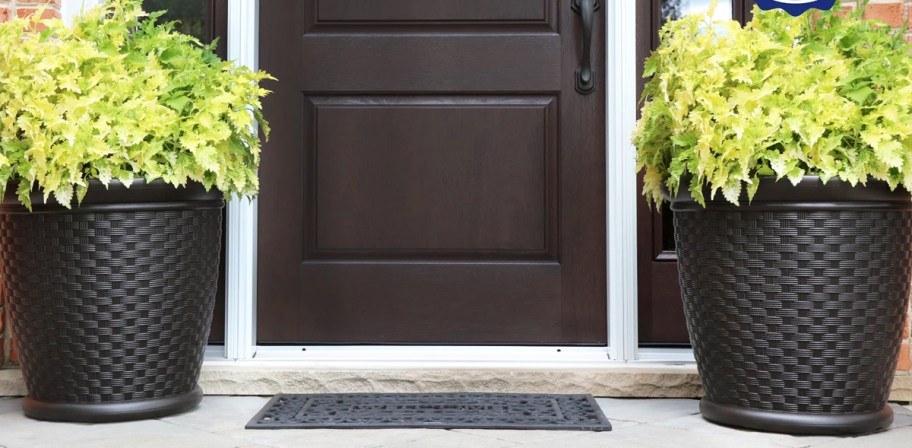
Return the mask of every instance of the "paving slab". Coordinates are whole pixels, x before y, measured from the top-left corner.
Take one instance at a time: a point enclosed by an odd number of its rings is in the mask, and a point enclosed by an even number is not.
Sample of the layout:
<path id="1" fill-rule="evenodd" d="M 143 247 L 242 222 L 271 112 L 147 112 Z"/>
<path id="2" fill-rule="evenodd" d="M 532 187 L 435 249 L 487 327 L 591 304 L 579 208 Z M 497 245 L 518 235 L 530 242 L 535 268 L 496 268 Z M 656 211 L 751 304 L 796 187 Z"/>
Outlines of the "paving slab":
<path id="1" fill-rule="evenodd" d="M 890 404 L 894 411 L 894 421 L 891 428 L 907 427 L 912 426 L 912 408 L 907 407 L 896 404 Z"/>
<path id="2" fill-rule="evenodd" d="M 857 437 L 850 437 L 844 438 L 818 445 L 813 445 L 814 448 L 905 448 L 912 446 L 912 427 L 906 426 L 907 427 L 891 428 L 890 430 L 874 434 Z"/>
<path id="3" fill-rule="evenodd" d="M 546 442 L 576 437 L 588 433 L 583 431 L 559 431 L 537 430 L 497 430 L 475 429 L 456 429 L 451 432 L 470 434 L 483 437 L 487 437 L 514 443 L 523 444 L 537 442 Z"/>
<path id="4" fill-rule="evenodd" d="M 683 416 L 699 414 L 699 400 L 693 399 L 629 399 L 597 398 L 597 401 L 603 412 L 610 421 L 621 421 L 641 423 L 649 423 Z"/>
<path id="5" fill-rule="evenodd" d="M 161 420 L 172 424 L 200 429 L 220 434 L 233 433 L 242 433 L 246 424 L 269 401 L 270 397 L 238 397 L 206 396 L 197 408 L 190 412 L 163 418 Z"/>
<path id="6" fill-rule="evenodd" d="M 0 414 L 11 412 L 21 412 L 21 399 L 9 398 L 0 398 Z"/>
<path id="7" fill-rule="evenodd" d="M 648 423 L 618 429 L 614 431 L 603 433 L 590 433 L 571 439 L 562 440 L 552 445 L 545 443 L 534 443 L 522 445 L 523 448 L 565 448 L 604 447 L 617 448 L 621 447 L 638 448 L 737 448 L 741 447 L 746 448 L 781 447 L 776 445 L 754 440 L 747 440 L 737 436 L 717 434 L 701 434 L 682 429 Z"/>
<path id="8" fill-rule="evenodd" d="M 457 432 L 453 431 L 441 431 L 437 434 L 430 434 L 426 437 L 422 437 L 411 441 L 390 443 L 376 446 L 380 448 L 469 448 L 505 448 L 520 447 L 519 443 L 508 441 L 487 436 L 483 436 Z"/>
<path id="9" fill-rule="evenodd" d="M 836 440 L 836 437 L 812 436 L 796 436 L 774 433 L 754 431 L 715 424 L 703 418 L 700 414 L 670 419 L 657 422 L 653 426 L 669 427 L 683 430 L 693 433 L 697 438 L 706 435 L 721 436 L 744 441 L 749 446 L 757 445 L 796 448 L 801 448 Z"/>
<path id="10" fill-rule="evenodd" d="M 98 425 L 43 422 L 30 419 L 17 411 L 0 415 L 0 445 L 9 448 L 138 448 L 234 448 L 239 445 L 238 441 L 229 437 L 185 427 L 180 427 L 164 422 L 156 420 Z"/>

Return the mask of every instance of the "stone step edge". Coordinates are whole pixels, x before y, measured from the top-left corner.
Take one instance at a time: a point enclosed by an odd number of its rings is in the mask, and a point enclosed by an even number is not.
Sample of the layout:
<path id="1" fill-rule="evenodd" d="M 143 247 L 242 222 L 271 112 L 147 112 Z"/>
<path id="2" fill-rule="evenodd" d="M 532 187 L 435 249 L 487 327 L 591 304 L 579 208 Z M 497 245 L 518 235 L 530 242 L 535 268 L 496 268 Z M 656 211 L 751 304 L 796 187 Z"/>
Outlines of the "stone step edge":
<path id="1" fill-rule="evenodd" d="M 246 366 L 241 363 L 221 363 L 213 365 L 204 365 L 199 383 L 207 395 L 272 395 L 277 393 L 420 392 L 583 393 L 601 397 L 633 397 L 676 398 L 701 397 L 703 392 L 695 366 L 632 366 L 573 369 L 549 368 L 545 369 L 477 368 L 319 368 L 280 366 Z M 0 396 L 23 396 L 26 392 L 20 369 L 0 370 Z M 912 402 L 912 376 L 901 373 L 894 380 L 890 400 L 895 401 Z"/>

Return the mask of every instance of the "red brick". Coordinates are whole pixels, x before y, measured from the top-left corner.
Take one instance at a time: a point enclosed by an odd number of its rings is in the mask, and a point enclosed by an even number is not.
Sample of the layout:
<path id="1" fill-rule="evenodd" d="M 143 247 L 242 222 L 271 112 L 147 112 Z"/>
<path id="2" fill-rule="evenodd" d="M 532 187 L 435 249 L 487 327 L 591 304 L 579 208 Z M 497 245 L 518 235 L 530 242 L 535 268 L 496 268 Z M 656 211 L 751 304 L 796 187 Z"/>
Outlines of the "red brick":
<path id="1" fill-rule="evenodd" d="M 901 27 L 904 22 L 904 8 L 902 2 L 897 2 L 895 3 L 877 3 L 868 4 L 865 10 L 865 19 L 879 20 L 882 21 L 895 28 Z"/>
<path id="2" fill-rule="evenodd" d="M 4 22 L 9 20 L 10 13 L 8 8 L 0 8 L 0 22 Z"/>
<path id="3" fill-rule="evenodd" d="M 18 17 L 22 18 L 31 17 L 36 14 L 39 9 L 37 8 L 25 8 L 19 7 L 16 11 Z M 40 17 L 38 19 L 43 20 L 54 18 L 61 18 L 60 12 L 54 9 L 49 8 L 45 8 Z M 43 24 L 39 23 L 35 27 L 35 31 L 42 31 L 46 28 Z"/>
<path id="4" fill-rule="evenodd" d="M 900 355 L 899 360 L 897 366 L 897 371 L 908 371 L 912 370 L 912 354 L 910 354 L 910 347 L 909 343 L 904 343 L 900 351 Z"/>
<path id="5" fill-rule="evenodd" d="M 833 15 L 844 18 L 847 17 L 849 12 L 854 11 L 854 6 L 850 5 L 842 5 L 842 10 L 837 12 Z"/>
<path id="6" fill-rule="evenodd" d="M 909 339 L 912 334 L 912 318 L 907 314 L 903 331 L 902 339 Z"/>
<path id="7" fill-rule="evenodd" d="M 17 16 L 21 18 L 29 17 L 35 14 L 39 10 L 36 8 L 17 8 Z M 54 9 L 46 8 L 42 14 L 40 19 L 60 18 L 60 12 Z"/>

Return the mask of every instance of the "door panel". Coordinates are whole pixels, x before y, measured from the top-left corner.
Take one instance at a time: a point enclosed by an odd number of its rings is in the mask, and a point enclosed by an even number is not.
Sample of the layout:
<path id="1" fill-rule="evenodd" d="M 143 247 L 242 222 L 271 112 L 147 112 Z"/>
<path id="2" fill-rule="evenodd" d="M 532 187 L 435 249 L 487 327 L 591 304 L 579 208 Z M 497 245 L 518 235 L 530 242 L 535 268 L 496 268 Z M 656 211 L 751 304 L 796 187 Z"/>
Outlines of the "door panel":
<path id="1" fill-rule="evenodd" d="M 261 3 L 260 66 L 278 78 L 264 108 L 274 131 L 263 152 L 258 240 L 258 339 L 261 344 L 558 344 L 605 345 L 607 332 L 605 247 L 604 22 L 602 10 L 596 14 L 593 53 L 599 88 L 591 95 L 576 93 L 574 72 L 582 59 L 580 16 L 571 11 L 568 0 L 308 0 L 273 0 Z"/>
<path id="2" fill-rule="evenodd" d="M 312 123 L 313 147 L 309 190 L 312 237 L 306 239 L 305 258 L 335 259 L 486 258 L 525 260 L 556 260 L 557 214 L 556 206 L 557 132 L 557 110 L 555 97 L 436 97 L 310 97 L 304 122 Z"/>
<path id="3" fill-rule="evenodd" d="M 457 39 L 451 36 L 403 35 L 379 35 L 364 34 L 341 39 L 333 35 L 305 37 L 302 50 L 304 61 L 320 61 L 319 64 L 304 64 L 300 74 L 301 90 L 307 92 L 343 91 L 350 92 L 449 92 L 472 91 L 502 92 L 525 91 L 548 92 L 557 91 L 561 89 L 560 35 L 468 35 Z"/>

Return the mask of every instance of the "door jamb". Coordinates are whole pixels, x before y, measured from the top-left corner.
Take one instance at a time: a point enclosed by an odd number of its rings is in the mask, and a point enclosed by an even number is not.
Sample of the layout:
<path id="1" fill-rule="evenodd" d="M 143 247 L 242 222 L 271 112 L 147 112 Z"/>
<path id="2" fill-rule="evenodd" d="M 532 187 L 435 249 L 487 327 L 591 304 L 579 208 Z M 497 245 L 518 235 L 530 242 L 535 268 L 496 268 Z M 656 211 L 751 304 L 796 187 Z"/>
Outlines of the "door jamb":
<path id="1" fill-rule="evenodd" d="M 256 320 L 257 224 L 257 201 L 235 197 L 227 205 L 226 242 L 225 337 L 224 356 L 229 359 L 252 359 L 256 354 Z M 254 70 L 258 70 L 259 18 L 259 0 L 228 0 L 228 59 L 239 65 L 245 65 Z"/>
<path id="2" fill-rule="evenodd" d="M 630 140 L 636 122 L 636 1 L 617 1 L 606 2 L 606 101 L 606 200 L 608 292 L 609 326 L 609 342 L 611 358 L 625 361 L 635 359 L 638 346 L 637 335 L 637 267 L 635 262 L 637 246 L 637 224 L 636 201 L 639 196 L 636 190 L 635 151 Z"/>

